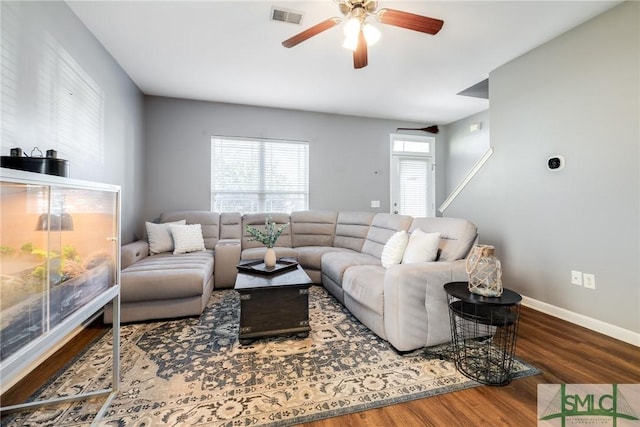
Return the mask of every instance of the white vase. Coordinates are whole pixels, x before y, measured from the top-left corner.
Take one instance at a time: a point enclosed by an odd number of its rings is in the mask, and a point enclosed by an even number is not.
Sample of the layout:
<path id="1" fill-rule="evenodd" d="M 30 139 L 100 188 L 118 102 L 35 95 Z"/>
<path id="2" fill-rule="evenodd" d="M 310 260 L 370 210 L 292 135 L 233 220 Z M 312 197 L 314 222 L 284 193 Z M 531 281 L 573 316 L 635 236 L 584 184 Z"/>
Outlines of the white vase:
<path id="1" fill-rule="evenodd" d="M 264 257 L 264 263 L 266 268 L 274 268 L 276 264 L 276 254 L 274 248 L 267 248 Z"/>
<path id="2" fill-rule="evenodd" d="M 502 295 L 503 289 L 501 279 L 502 273 L 500 261 L 495 256 L 495 248 L 490 245 L 474 245 L 466 261 L 466 270 L 469 277 L 468 284 L 468 288 L 470 292 L 487 297 L 498 297 Z"/>

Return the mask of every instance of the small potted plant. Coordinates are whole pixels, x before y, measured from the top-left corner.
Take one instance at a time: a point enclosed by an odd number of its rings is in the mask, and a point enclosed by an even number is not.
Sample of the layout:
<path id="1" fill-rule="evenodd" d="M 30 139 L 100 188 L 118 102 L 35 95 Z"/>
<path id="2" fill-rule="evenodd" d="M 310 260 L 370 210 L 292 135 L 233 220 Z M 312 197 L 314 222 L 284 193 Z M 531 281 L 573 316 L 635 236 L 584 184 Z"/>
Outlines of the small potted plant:
<path id="1" fill-rule="evenodd" d="M 246 230 L 251 236 L 250 241 L 256 241 L 261 243 L 267 247 L 264 257 L 265 268 L 275 268 L 276 260 L 275 250 L 273 248 L 276 242 L 288 225 L 284 224 L 277 226 L 276 222 L 272 220 L 271 216 L 266 216 L 264 231 L 251 226 L 247 225 Z"/>

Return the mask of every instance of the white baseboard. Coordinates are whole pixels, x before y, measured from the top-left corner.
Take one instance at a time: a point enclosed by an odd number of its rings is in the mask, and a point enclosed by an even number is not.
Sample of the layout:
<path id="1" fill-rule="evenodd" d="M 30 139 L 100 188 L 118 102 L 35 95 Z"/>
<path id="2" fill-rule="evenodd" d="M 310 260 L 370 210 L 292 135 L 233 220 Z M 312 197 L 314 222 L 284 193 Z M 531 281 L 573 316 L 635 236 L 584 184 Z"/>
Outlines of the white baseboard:
<path id="1" fill-rule="evenodd" d="M 580 314 L 543 302 L 524 296 L 523 295 L 522 305 L 575 324 L 636 346 L 640 347 L 640 333 L 629 330 Z"/>

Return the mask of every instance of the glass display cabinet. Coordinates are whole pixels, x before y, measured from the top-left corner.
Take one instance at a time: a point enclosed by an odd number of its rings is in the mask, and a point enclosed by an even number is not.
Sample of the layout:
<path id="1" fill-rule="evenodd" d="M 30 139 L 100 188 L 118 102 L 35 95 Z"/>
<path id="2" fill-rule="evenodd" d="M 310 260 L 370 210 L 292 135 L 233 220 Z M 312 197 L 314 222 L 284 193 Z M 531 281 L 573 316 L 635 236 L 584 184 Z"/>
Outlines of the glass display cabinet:
<path id="1" fill-rule="evenodd" d="M 80 327 L 98 315 L 106 304 L 112 303 L 119 315 L 120 187 L 94 183 L 48 175 L 0 168 L 0 384 L 4 393 Z M 114 320 L 114 389 L 98 392 L 108 394 L 117 391 L 118 376 L 119 318 Z"/>

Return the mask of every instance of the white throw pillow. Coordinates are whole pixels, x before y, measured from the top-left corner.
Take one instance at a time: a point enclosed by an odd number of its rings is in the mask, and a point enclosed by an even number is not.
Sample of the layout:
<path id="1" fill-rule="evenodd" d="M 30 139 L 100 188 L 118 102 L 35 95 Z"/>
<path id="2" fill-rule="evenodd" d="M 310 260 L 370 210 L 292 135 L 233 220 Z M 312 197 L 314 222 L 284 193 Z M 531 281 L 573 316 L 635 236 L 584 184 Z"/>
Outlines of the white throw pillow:
<path id="1" fill-rule="evenodd" d="M 406 231 L 402 230 L 397 232 L 389 238 L 382 250 L 381 259 L 383 267 L 387 268 L 392 265 L 401 263 L 406 248 L 409 240 L 409 236 Z"/>
<path id="2" fill-rule="evenodd" d="M 438 254 L 438 250 L 441 234 L 440 232 L 428 233 L 420 229 L 416 229 L 410 235 L 408 244 L 403 256 L 402 263 L 414 263 L 434 261 L 436 260 Z"/>
<path id="3" fill-rule="evenodd" d="M 173 238 L 169 226 L 171 224 L 178 224 L 182 225 L 186 224 L 186 219 L 174 222 L 157 224 L 157 223 L 146 222 L 146 230 L 151 254 L 157 254 L 159 253 L 173 251 L 174 247 Z"/>
<path id="4" fill-rule="evenodd" d="M 200 224 L 178 225 L 171 224 L 170 227 L 174 240 L 175 246 L 174 254 L 178 254 L 205 250 L 205 248 L 201 226 Z"/>

